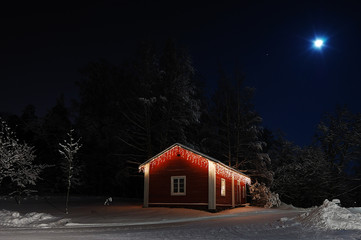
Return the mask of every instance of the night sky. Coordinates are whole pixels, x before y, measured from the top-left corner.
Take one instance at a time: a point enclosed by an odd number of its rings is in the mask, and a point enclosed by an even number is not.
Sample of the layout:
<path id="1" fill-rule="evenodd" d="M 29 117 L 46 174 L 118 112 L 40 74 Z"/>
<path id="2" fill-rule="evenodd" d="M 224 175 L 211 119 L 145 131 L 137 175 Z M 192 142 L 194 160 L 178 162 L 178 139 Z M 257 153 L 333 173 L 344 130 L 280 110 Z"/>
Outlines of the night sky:
<path id="1" fill-rule="evenodd" d="M 361 4 L 356 1 L 339 1 L 335 3 L 323 1 L 241 1 L 232 4 L 219 1 L 219 4 L 211 4 L 207 1 L 200 3 L 186 3 L 182 1 L 113 1 L 92 2 L 87 1 L 68 4 L 64 2 L 49 1 L 45 3 L 36 3 L 30 1 L 26 4 L 15 3 L 11 6 L 0 6 L 1 39 L 0 44 L 0 112 L 20 113 L 28 103 L 35 105 L 38 115 L 43 116 L 55 103 L 57 98 L 63 93 L 68 103 L 73 98 L 77 99 L 77 89 L 73 83 L 81 77 L 78 71 L 90 61 L 105 59 L 112 63 L 119 64 L 133 55 L 139 42 L 146 40 L 156 42 L 160 48 L 169 37 L 175 39 L 179 45 L 188 49 L 198 73 L 206 82 L 208 92 L 213 92 L 218 75 L 217 65 L 221 63 L 230 74 L 237 68 L 246 74 L 246 85 L 256 88 L 254 102 L 256 109 L 264 119 L 264 126 L 273 130 L 281 129 L 286 134 L 286 138 L 300 145 L 310 144 L 317 124 L 324 112 L 334 110 L 337 105 L 347 105 L 353 112 L 361 112 L 360 80 L 361 30 Z M 325 47 L 321 50 L 312 49 L 312 42 L 317 36 L 326 38 Z"/>

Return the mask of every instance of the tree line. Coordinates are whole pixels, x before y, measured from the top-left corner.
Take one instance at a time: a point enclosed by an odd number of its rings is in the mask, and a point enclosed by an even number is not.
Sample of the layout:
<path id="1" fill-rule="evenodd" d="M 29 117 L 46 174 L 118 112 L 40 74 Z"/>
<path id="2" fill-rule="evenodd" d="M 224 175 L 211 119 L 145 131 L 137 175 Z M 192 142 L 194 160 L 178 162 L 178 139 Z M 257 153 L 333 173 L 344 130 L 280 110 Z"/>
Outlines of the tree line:
<path id="1" fill-rule="evenodd" d="M 17 134 L 19 140 L 34 147 L 34 155 L 33 164 L 48 167 L 42 171 L 36 188 L 40 194 L 58 194 L 69 190 L 62 169 L 63 160 L 59 150 L 59 143 L 65 139 L 70 129 L 75 129 L 74 135 L 81 138 L 82 147 L 77 155 L 80 166 L 77 179 L 78 186 L 74 191 L 80 194 L 132 197 L 142 197 L 143 176 L 138 171 L 138 166 L 151 157 L 176 142 L 181 143 L 222 161 L 250 176 L 253 182 L 260 182 L 280 195 L 282 201 L 299 206 L 319 205 L 326 198 L 340 198 L 350 206 L 360 199 L 361 123 L 361 116 L 344 108 L 339 108 L 333 113 L 325 116 L 319 125 L 312 145 L 302 148 L 288 141 L 281 135 L 262 128 L 262 117 L 256 112 L 252 102 L 254 89 L 247 87 L 245 77 L 240 71 L 230 75 L 219 66 L 219 76 L 215 91 L 210 94 L 205 91 L 203 82 L 193 65 L 190 55 L 183 49 L 178 48 L 171 40 L 160 50 L 150 43 L 141 44 L 133 58 L 117 66 L 104 60 L 88 63 L 81 71 L 83 78 L 76 82 L 79 92 L 79 97 L 70 108 L 66 107 L 63 97 L 59 97 L 55 106 L 43 117 L 38 117 L 35 113 L 35 107 L 30 105 L 26 107 L 21 115 L 2 114 L 7 123 Z M 0 193 L 7 194 L 11 191 L 8 179 L 2 179 Z"/>

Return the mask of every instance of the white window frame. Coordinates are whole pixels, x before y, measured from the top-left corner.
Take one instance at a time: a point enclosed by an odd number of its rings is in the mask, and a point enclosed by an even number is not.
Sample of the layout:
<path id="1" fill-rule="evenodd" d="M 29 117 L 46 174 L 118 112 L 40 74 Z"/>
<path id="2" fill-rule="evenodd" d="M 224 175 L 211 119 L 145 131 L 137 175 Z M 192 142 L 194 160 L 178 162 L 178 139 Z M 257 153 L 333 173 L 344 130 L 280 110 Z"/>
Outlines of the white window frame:
<path id="1" fill-rule="evenodd" d="M 174 196 L 185 196 L 186 194 L 186 176 L 171 176 L 171 195 Z M 179 185 L 180 179 L 183 179 L 184 181 L 184 192 L 179 192 Z M 178 179 L 178 192 L 174 192 L 174 180 L 177 179 Z"/>
<path id="2" fill-rule="evenodd" d="M 221 178 L 221 196 L 226 196 L 226 180 L 223 178 Z"/>

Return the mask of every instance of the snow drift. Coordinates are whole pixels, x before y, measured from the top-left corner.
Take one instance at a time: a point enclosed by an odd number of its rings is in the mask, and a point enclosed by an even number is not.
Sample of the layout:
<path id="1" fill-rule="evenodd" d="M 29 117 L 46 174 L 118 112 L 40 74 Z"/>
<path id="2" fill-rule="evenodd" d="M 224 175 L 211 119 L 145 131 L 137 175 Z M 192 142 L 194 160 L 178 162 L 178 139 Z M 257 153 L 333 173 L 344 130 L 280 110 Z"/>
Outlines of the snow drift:
<path id="1" fill-rule="evenodd" d="M 23 215 L 16 211 L 0 210 L 0 226 L 9 227 L 37 227 L 46 228 L 50 227 L 63 226 L 70 221 L 68 220 L 70 219 L 61 219 L 45 213 L 38 213 L 34 212 L 28 213 Z"/>
<path id="2" fill-rule="evenodd" d="M 361 230 L 361 213 L 353 213 L 347 209 L 339 206 L 335 202 L 331 202 L 326 199 L 321 206 L 314 208 L 307 212 L 299 216 L 297 220 L 301 221 L 305 225 L 310 227 L 313 226 L 324 229 L 345 230 Z"/>

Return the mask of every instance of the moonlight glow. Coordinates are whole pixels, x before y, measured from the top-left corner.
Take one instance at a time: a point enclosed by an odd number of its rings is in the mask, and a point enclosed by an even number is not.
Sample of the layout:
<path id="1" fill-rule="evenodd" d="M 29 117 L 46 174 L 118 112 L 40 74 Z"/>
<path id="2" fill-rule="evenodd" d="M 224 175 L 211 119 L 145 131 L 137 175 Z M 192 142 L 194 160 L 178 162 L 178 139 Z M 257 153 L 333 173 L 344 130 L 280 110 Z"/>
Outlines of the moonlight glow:
<path id="1" fill-rule="evenodd" d="M 325 42 L 321 39 L 316 39 L 314 42 L 314 47 L 319 49 L 323 47 L 324 43 Z"/>

